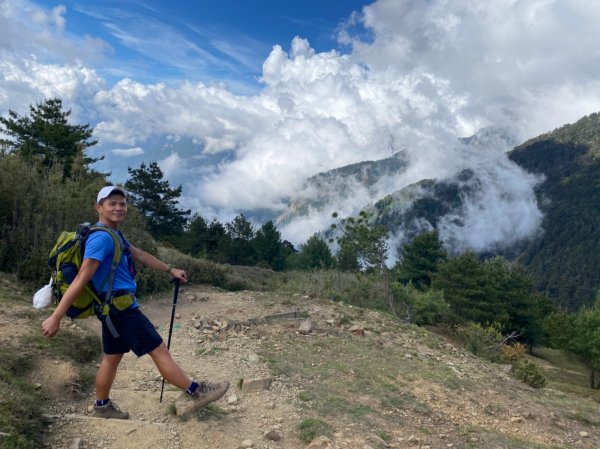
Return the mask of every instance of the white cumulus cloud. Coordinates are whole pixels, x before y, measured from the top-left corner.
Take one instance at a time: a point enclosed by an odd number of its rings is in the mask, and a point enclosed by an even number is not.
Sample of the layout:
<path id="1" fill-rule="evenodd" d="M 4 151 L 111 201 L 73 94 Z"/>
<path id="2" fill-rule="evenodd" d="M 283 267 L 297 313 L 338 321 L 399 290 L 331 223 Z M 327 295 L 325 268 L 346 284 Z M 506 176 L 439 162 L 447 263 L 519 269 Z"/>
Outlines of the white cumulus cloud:
<path id="1" fill-rule="evenodd" d="M 69 10 L 61 5 L 48 10 L 26 0 L 0 0 L 0 114 L 11 108 L 24 113 L 29 103 L 59 95 L 74 112 L 73 118 L 91 122 L 100 141 L 99 152 L 128 157 L 132 162 L 157 160 L 174 185 L 183 184 L 185 206 L 223 218 L 247 209 L 285 210 L 287 201 L 303 189 L 306 177 L 347 164 L 387 157 L 397 150 L 406 150 L 412 164 L 402 176 L 384 181 L 391 188 L 401 188 L 422 178 L 447 178 L 464 168 L 478 168 L 490 181 L 474 205 L 465 226 L 459 229 L 448 222 L 443 231 L 458 245 L 480 247 L 500 241 L 514 228 L 520 236 L 533 232 L 541 219 L 531 190 L 537 181 L 508 163 L 502 146 L 475 153 L 456 145 L 456 139 L 490 125 L 508 126 L 520 140 L 545 132 L 600 109 L 600 52 L 597 45 L 600 35 L 600 4 L 582 0 L 533 0 L 525 2 L 490 0 L 485 2 L 434 0 L 422 2 L 407 0 L 378 0 L 351 16 L 338 30 L 342 50 L 315 51 L 308 40 L 297 36 L 290 44 L 277 42 L 263 64 L 260 92 L 237 96 L 224 84 L 193 81 L 144 83 L 130 75 L 109 86 L 97 71 L 111 56 L 111 46 L 97 37 L 69 33 Z M 138 45 L 146 34 L 136 35 L 138 28 L 125 29 L 113 23 L 112 32 L 143 56 L 149 47 Z M 162 55 L 164 64 L 185 54 L 202 54 L 201 49 L 169 27 L 171 41 L 187 43 L 177 52 Z M 375 198 L 358 189 L 355 195 L 344 199 L 343 210 L 351 213 Z M 292 229 L 297 242 L 316 231 L 324 218 L 309 216 L 305 225 Z M 121 164 L 122 158 L 112 157 L 103 162 L 111 172 L 110 163 Z M 143 30 L 164 28 L 155 20 Z M 466 234 L 480 236 L 481 241 L 465 238 Z M 156 144 L 167 136 L 170 144 Z M 497 222 L 497 231 L 485 225 Z"/>

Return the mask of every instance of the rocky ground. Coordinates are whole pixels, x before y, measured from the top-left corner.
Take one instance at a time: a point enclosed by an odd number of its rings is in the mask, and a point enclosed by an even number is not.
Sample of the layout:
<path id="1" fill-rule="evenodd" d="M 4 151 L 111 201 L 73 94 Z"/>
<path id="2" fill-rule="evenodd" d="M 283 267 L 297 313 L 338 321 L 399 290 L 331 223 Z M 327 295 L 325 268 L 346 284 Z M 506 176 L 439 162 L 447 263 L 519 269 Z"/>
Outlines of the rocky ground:
<path id="1" fill-rule="evenodd" d="M 506 366 L 491 364 L 470 355 L 446 340 L 416 327 L 392 324 L 390 317 L 323 300 L 293 295 L 286 297 L 268 293 L 246 292 L 229 293 L 201 286 L 181 286 L 171 347 L 175 358 L 194 378 L 213 380 L 228 379 L 232 387 L 221 401 L 186 418 L 175 417 L 172 403 L 181 394 L 167 384 L 160 404 L 161 379 L 150 358 L 125 355 L 111 395 L 114 401 L 132 417 L 126 421 L 91 418 L 92 394 L 71 393 L 77 383 L 75 366 L 62 360 L 44 360 L 31 380 L 54 397 L 45 414 L 47 422 L 44 442 L 47 448 L 152 448 L 169 449 L 208 448 L 365 449 L 388 448 L 600 448 L 598 405 L 590 399 L 575 398 L 548 387 L 537 391 L 510 377 Z M 146 299 L 141 306 L 166 339 L 172 307 L 172 293 Z M 319 415 L 329 426 L 331 431 L 309 443 L 301 441 L 300 422 Z M 340 404 L 359 404 L 345 413 L 331 412 L 327 417 L 318 399 L 306 400 L 306 391 L 335 395 Z M 382 372 L 367 379 L 384 382 L 382 390 L 361 380 L 359 370 L 371 370 L 372 360 L 393 361 Z M 99 327 L 95 319 L 63 323 L 63 327 L 85 332 L 97 332 Z M 24 327 L 6 315 L 0 326 L 0 338 L 17 334 Z M 373 391 L 392 391 L 385 404 Z M 340 394 L 345 384 L 349 390 Z"/>

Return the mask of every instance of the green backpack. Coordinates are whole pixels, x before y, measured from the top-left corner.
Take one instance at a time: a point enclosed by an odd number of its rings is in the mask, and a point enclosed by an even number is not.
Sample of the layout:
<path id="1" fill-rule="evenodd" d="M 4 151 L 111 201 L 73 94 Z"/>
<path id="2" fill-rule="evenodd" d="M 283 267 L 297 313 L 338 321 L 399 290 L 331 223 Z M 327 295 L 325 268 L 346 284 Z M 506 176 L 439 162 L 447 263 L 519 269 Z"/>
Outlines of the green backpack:
<path id="1" fill-rule="evenodd" d="M 62 231 L 54 247 L 50 253 L 48 263 L 53 270 L 53 290 L 58 301 L 60 301 L 78 273 L 82 263 L 87 239 L 91 233 L 101 231 L 109 233 L 113 240 L 115 247 L 111 270 L 101 286 L 100 290 L 109 292 L 103 300 L 90 281 L 82 292 L 69 308 L 66 314 L 70 319 L 81 319 L 96 315 L 108 316 L 109 306 L 116 298 L 112 299 L 112 288 L 116 269 L 121 259 L 123 252 L 120 238 L 110 228 L 100 225 L 93 226 L 89 223 L 79 224 L 76 231 Z M 124 309 L 133 303 L 133 298 L 119 298 L 123 304 L 119 304 L 119 309 Z"/>

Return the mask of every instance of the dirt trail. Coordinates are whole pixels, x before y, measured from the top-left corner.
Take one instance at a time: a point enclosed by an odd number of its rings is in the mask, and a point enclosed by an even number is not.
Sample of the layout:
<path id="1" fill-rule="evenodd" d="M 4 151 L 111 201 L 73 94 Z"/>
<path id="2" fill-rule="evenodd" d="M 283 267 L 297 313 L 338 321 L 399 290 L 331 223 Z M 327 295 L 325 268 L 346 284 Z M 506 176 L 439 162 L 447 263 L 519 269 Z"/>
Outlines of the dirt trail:
<path id="1" fill-rule="evenodd" d="M 226 379 L 231 383 L 230 391 L 217 404 L 216 409 L 204 410 L 184 420 L 172 415 L 172 404 L 181 392 L 166 384 L 162 403 L 159 402 L 161 378 L 149 357 L 138 358 L 128 353 L 122 361 L 111 396 L 119 406 L 130 413 L 131 419 L 127 421 L 94 419 L 88 416 L 92 397 L 72 402 L 65 400 L 61 404 L 69 413 L 56 410 L 58 418 L 51 426 L 49 445 L 54 448 L 70 448 L 78 444 L 83 448 L 145 449 L 194 448 L 220 448 L 227 449 L 241 447 L 268 448 L 283 447 L 292 449 L 303 447 L 294 435 L 299 415 L 294 403 L 294 394 L 275 379 L 269 390 L 245 393 L 238 388 L 238 380 L 270 377 L 271 373 L 266 365 L 257 355 L 262 337 L 259 329 L 252 329 L 239 325 L 236 330 L 231 323 L 288 311 L 291 307 L 267 305 L 258 293 L 225 293 L 200 287 L 184 286 L 180 292 L 171 344 L 171 351 L 184 370 L 197 379 L 219 380 Z M 166 342 L 172 307 L 172 297 L 157 297 L 142 303 L 143 310 L 158 328 Z M 230 322 L 231 329 L 217 333 L 195 329 L 194 324 L 201 321 L 212 320 L 221 323 Z M 283 438 L 280 442 L 270 441 L 262 435 L 271 428 L 278 428 Z M 75 326 L 99 327 L 95 320 L 84 320 Z"/>
<path id="2" fill-rule="evenodd" d="M 491 364 L 464 351 L 443 338 L 414 326 L 400 324 L 390 316 L 340 303 L 300 296 L 253 292 L 228 293 L 202 286 L 184 285 L 181 289 L 171 346 L 174 357 L 190 375 L 199 380 L 228 380 L 232 387 L 222 400 L 184 419 L 174 416 L 172 404 L 181 392 L 166 385 L 163 402 L 159 403 L 161 379 L 150 358 L 125 355 L 110 397 L 131 415 L 130 421 L 96 419 L 89 416 L 93 395 L 68 393 L 78 385 L 76 367 L 63 359 L 47 358 L 31 378 L 52 400 L 49 405 L 45 447 L 60 449 L 205 449 L 389 449 L 448 449 L 523 449 L 600 448 L 598 405 L 592 398 L 572 396 L 552 388 L 534 389 L 509 376 L 506 365 Z M 19 332 L 39 330 L 40 314 L 28 320 L 25 306 L 11 301 L 9 314 L 0 317 L 0 338 L 17 340 Z M 167 340 L 172 304 L 172 292 L 141 301 L 143 309 Z M 330 427 L 328 438 L 308 444 L 300 442 L 298 424 L 310 417 L 322 417 Z M 99 333 L 99 321 L 90 319 L 75 322 L 63 321 L 63 327 Z M 251 379 L 273 379 L 268 390 L 251 391 Z M 273 374 L 263 355 L 280 371 L 282 375 Z M 313 324 L 312 330 L 303 329 L 306 315 Z M 311 392 L 321 397 L 307 397 Z"/>

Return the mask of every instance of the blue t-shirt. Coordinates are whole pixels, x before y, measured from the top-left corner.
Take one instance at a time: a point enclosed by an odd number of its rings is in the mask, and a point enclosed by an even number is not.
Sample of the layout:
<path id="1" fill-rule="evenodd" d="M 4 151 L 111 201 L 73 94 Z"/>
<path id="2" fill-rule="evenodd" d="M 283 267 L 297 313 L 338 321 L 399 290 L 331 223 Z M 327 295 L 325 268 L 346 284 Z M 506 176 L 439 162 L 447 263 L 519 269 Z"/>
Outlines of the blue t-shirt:
<path id="1" fill-rule="evenodd" d="M 86 242 L 84 255 L 84 259 L 93 259 L 101 262 L 92 279 L 92 283 L 98 293 L 102 293 L 100 289 L 106 281 L 111 269 L 115 248 L 113 240 L 109 233 L 100 230 L 91 233 Z M 121 240 L 122 256 L 115 272 L 112 291 L 117 291 L 135 293 L 137 285 L 129 269 L 129 262 L 134 263 L 128 260 L 128 249 L 131 245 L 124 237 L 120 231 L 112 229 Z M 139 307 L 134 295 L 134 303 L 131 307 Z M 103 292 L 106 292 L 108 286 L 104 284 Z"/>

